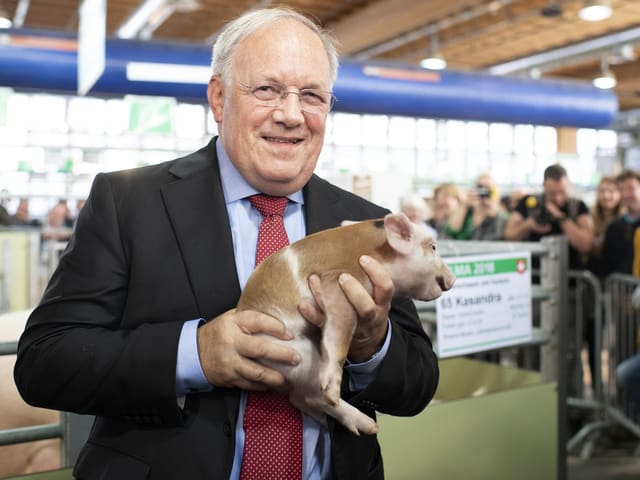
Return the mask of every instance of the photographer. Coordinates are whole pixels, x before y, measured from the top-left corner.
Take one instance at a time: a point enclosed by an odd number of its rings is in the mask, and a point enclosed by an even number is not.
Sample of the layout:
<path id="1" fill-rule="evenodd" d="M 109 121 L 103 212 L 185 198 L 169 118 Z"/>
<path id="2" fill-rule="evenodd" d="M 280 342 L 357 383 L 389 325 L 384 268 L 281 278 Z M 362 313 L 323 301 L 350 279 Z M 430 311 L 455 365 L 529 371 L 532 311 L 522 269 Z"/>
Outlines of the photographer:
<path id="1" fill-rule="evenodd" d="M 570 185 L 566 170 L 561 166 L 555 163 L 544 170 L 543 190 L 542 194 L 523 197 L 510 217 L 505 228 L 505 240 L 537 241 L 548 235 L 565 235 L 568 241 L 569 270 L 584 270 L 586 254 L 590 251 L 593 241 L 593 220 L 585 203 L 581 200 L 569 196 Z M 567 336 L 568 396 L 573 397 L 582 397 L 583 382 L 579 361 L 579 352 L 582 347 L 582 340 L 576 343 L 577 299 L 574 282 L 570 281 L 568 287 L 568 309 L 566 322 Z M 570 427 L 574 432 L 579 429 L 584 419 L 579 416 L 579 412 L 571 412 Z M 593 311 L 593 305 L 583 305 L 583 311 Z M 536 262 L 532 265 L 536 268 Z"/>
<path id="2" fill-rule="evenodd" d="M 506 222 L 506 217 L 500 210 L 500 197 L 498 189 L 492 177 L 486 173 L 478 177 L 474 188 L 467 193 L 466 203 L 452 213 L 445 227 L 445 233 L 448 238 L 459 240 L 501 240 Z"/>
<path id="3" fill-rule="evenodd" d="M 585 203 L 581 200 L 569 196 L 570 184 L 566 170 L 561 166 L 557 164 L 545 168 L 543 183 L 543 193 L 538 195 L 527 195 L 522 198 L 507 222 L 504 233 L 504 239 L 514 241 L 537 241 L 544 236 L 551 235 L 566 235 L 569 245 L 569 269 L 574 270 L 584 269 L 583 257 L 590 251 L 593 241 L 593 220 Z"/>

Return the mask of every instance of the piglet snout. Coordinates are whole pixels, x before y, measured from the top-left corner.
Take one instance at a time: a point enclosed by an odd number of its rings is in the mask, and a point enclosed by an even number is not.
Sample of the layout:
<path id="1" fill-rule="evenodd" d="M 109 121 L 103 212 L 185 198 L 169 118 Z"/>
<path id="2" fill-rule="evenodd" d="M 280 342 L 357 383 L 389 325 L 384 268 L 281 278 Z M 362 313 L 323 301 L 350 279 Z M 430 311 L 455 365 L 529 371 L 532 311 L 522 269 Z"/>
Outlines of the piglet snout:
<path id="1" fill-rule="evenodd" d="M 452 288 L 452 287 L 455 282 L 456 277 L 452 274 L 448 275 L 439 275 L 435 278 L 440 288 L 443 292 L 448 290 Z"/>

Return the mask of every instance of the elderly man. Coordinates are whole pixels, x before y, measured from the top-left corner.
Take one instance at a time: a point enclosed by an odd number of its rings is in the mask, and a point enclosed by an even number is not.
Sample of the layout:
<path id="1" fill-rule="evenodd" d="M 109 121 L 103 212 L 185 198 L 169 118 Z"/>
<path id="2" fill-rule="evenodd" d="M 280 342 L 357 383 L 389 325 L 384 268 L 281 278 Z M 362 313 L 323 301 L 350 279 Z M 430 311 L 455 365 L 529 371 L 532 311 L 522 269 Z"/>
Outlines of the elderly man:
<path id="1" fill-rule="evenodd" d="M 331 90 L 337 73 L 337 55 L 331 39 L 309 19 L 285 8 L 252 11 L 229 23 L 216 40 L 207 97 L 221 134 L 200 151 L 165 164 L 97 176 L 68 247 L 20 341 L 15 377 L 23 397 L 32 404 L 96 415 L 95 425 L 74 469 L 76 478 L 169 479 L 383 478 L 383 463 L 377 439 L 372 435 L 356 436 L 331 419 L 325 427 L 271 394 L 285 385 L 283 376 L 258 361 L 297 364 L 298 352 L 269 340 L 291 338 L 280 320 L 252 311 L 235 312 L 234 307 L 262 249 L 260 230 L 267 220 L 277 216 L 290 243 L 313 232 L 339 225 L 342 220 L 381 217 L 386 211 L 312 175 L 322 147 L 327 116 L 334 100 Z M 376 410 L 395 415 L 412 415 L 422 411 L 434 394 L 438 379 L 437 361 L 410 299 L 391 302 L 393 283 L 380 263 L 361 262 L 374 287 L 372 297 L 351 276 L 341 287 L 360 318 L 344 374 L 342 397 L 373 418 Z M 281 205 L 278 213 L 262 211 L 266 203 Z"/>

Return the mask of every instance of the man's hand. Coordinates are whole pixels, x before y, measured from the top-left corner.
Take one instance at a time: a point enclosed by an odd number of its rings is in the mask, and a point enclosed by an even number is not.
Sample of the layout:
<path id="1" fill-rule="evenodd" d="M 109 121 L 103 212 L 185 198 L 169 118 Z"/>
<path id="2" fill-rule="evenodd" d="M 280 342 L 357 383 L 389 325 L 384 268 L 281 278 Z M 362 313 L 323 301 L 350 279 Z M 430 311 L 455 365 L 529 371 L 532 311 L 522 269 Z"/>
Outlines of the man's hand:
<path id="1" fill-rule="evenodd" d="M 562 220 L 566 219 L 566 215 L 562 212 L 562 210 L 553 203 L 549 201 L 545 203 L 545 208 L 548 212 L 557 222 L 561 222 Z"/>
<path id="2" fill-rule="evenodd" d="M 389 312 L 391 307 L 391 302 L 394 291 L 394 286 L 388 272 L 379 262 L 366 255 L 360 257 L 360 264 L 372 283 L 374 295 L 370 296 L 366 289 L 351 275 L 344 273 L 339 276 L 340 285 L 350 303 L 352 304 L 358 315 L 358 324 L 351 345 L 348 356 L 351 362 L 358 363 L 366 361 L 379 351 L 387 334 Z"/>
<path id="3" fill-rule="evenodd" d="M 550 224 L 542 225 L 537 222 L 534 217 L 527 217 L 526 221 L 526 227 L 529 232 L 533 232 L 542 235 L 549 233 L 551 231 L 552 227 Z"/>
<path id="4" fill-rule="evenodd" d="M 200 362 L 208 382 L 212 385 L 222 387 L 234 387 L 250 390 L 280 389 L 285 386 L 285 379 L 282 374 L 261 364 L 258 360 L 266 360 L 287 365 L 297 365 L 300 361 L 300 356 L 295 350 L 275 342 L 268 337 L 254 334 L 263 334 L 283 340 L 289 340 L 293 338 L 282 322 L 273 317 L 253 311 L 238 312 L 233 309 L 209 321 L 198 329 L 197 340 Z"/>

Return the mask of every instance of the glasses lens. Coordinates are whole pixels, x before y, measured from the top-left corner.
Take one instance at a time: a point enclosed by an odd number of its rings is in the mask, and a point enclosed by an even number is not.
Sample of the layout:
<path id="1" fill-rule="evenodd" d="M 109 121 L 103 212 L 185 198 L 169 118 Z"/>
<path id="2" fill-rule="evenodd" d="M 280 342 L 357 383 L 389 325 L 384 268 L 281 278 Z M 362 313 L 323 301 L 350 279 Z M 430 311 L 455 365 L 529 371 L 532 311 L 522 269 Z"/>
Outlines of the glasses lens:
<path id="1" fill-rule="evenodd" d="M 298 96 L 300 104 L 301 110 L 309 113 L 322 114 L 329 112 L 334 104 L 335 98 L 330 92 L 314 89 L 304 89 L 298 92 L 292 91 L 287 91 L 286 87 L 278 84 L 270 83 L 264 83 L 252 87 L 241 83 L 242 87 L 250 91 L 253 96 L 261 103 L 265 106 L 272 107 L 280 107 L 286 96 L 290 94 Z"/>

